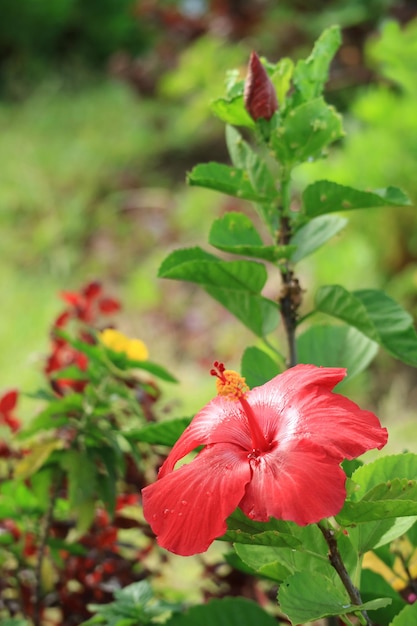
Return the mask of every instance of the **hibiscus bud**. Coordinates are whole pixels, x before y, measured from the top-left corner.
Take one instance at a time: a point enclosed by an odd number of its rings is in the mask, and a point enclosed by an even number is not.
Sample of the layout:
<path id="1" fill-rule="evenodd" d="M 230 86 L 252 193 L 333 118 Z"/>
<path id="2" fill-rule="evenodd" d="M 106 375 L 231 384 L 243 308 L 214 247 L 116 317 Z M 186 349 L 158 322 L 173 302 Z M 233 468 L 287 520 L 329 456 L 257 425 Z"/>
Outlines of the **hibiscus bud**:
<path id="1" fill-rule="evenodd" d="M 275 89 L 265 69 L 256 53 L 252 52 L 250 58 L 247 77 L 244 90 L 244 101 L 246 110 L 255 121 L 260 118 L 270 119 L 278 107 L 278 103 Z"/>

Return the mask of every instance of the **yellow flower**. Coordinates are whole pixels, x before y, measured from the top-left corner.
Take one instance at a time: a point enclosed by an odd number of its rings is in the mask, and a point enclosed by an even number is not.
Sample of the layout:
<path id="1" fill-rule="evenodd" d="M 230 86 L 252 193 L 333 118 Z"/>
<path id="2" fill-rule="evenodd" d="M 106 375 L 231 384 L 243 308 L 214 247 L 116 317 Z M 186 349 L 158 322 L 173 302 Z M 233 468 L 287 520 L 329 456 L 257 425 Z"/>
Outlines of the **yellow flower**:
<path id="1" fill-rule="evenodd" d="M 99 338 L 102 344 L 116 352 L 123 352 L 131 360 L 140 361 L 147 360 L 149 355 L 148 350 L 144 342 L 138 339 L 131 339 L 119 331 L 111 328 L 107 328 L 99 334 Z"/>

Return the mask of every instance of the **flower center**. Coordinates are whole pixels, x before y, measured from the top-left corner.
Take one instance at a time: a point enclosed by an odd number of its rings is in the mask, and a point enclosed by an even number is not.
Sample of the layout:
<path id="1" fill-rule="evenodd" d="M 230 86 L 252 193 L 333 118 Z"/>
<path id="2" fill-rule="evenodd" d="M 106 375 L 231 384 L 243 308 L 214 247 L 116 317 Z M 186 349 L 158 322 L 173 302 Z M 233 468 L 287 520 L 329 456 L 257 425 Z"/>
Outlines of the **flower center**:
<path id="1" fill-rule="evenodd" d="M 223 363 L 215 361 L 209 373 L 217 378 L 216 385 L 218 395 L 222 396 L 230 400 L 239 402 L 246 416 L 251 437 L 252 453 L 257 455 L 270 449 L 271 445 L 266 438 L 259 424 L 253 409 L 246 398 L 247 393 L 249 389 L 244 377 L 232 370 L 226 370 Z"/>

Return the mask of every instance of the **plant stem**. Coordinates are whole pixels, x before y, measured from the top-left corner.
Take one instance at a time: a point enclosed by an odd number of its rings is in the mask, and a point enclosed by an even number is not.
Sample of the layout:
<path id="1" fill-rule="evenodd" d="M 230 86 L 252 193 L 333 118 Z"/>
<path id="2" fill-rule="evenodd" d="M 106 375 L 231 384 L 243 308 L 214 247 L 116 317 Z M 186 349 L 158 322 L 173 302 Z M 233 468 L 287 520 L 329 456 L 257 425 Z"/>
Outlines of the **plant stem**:
<path id="1" fill-rule="evenodd" d="M 301 303 L 301 299 L 302 291 L 298 279 L 294 276 L 294 272 L 290 268 L 288 261 L 281 268 L 282 289 L 279 299 L 281 313 L 287 337 L 289 352 L 289 359 L 288 366 L 293 367 L 297 362 L 295 335 L 297 324 L 297 310 Z M 291 237 L 291 227 L 289 218 L 282 214 L 279 236 L 279 241 L 280 245 L 287 245 Z M 282 213 L 286 210 L 284 206 Z"/>
<path id="2" fill-rule="evenodd" d="M 346 590 L 353 605 L 361 606 L 362 602 L 359 590 L 354 585 L 347 571 L 339 551 L 336 538 L 333 529 L 327 527 L 322 523 L 317 523 L 318 526 L 329 548 L 328 558 L 331 564 L 336 571 Z M 366 626 L 373 626 L 365 610 L 361 612 L 365 622 Z"/>
<path id="3" fill-rule="evenodd" d="M 41 612 L 42 598 L 42 569 L 49 533 L 53 517 L 53 513 L 60 483 L 60 479 L 57 479 L 51 489 L 51 499 L 47 510 L 43 519 L 43 523 L 40 534 L 37 561 L 35 571 L 35 579 L 36 583 L 35 590 L 35 597 L 33 621 L 34 626 L 41 626 L 42 624 Z"/>

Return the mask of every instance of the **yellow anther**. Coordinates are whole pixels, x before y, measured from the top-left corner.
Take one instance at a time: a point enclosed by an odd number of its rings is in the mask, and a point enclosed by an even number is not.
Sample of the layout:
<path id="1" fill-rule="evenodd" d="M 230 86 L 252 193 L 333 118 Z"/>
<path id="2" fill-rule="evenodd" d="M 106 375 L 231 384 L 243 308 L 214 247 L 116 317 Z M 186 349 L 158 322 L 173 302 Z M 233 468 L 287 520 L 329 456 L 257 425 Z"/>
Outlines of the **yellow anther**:
<path id="1" fill-rule="evenodd" d="M 219 378 L 217 376 L 216 385 L 218 395 L 234 400 L 244 397 L 249 390 L 249 388 L 244 378 L 234 370 L 224 370 Z"/>

